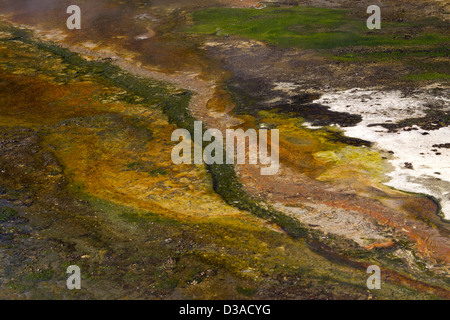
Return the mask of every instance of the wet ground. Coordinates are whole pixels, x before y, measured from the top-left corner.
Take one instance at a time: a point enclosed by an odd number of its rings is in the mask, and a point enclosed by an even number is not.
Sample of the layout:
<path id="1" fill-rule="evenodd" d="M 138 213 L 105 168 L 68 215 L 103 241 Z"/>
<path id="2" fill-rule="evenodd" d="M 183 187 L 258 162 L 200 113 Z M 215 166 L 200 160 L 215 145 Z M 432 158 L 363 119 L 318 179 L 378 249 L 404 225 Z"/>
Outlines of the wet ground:
<path id="1" fill-rule="evenodd" d="M 344 135 L 346 130 L 364 122 L 364 113 L 345 112 L 319 100 L 325 92 L 356 88 L 396 89 L 406 93 L 422 87 L 435 85 L 434 96 L 444 96 L 449 84 L 441 77 L 449 58 L 441 43 L 371 49 L 351 46 L 324 50 L 287 48 L 231 34 L 202 34 L 186 29 L 196 24 L 192 11 L 218 6 L 234 6 L 235 2 L 137 2 L 91 1 L 83 4 L 83 30 L 70 32 L 65 29 L 65 2 L 5 1 L 0 6 L 5 19 L 0 36 L 1 136 L 0 144 L 1 242 L 0 296 L 7 298 L 304 298 L 310 299 L 371 298 L 448 298 L 449 226 L 439 216 L 439 202 L 424 195 L 404 193 L 385 186 L 392 168 L 390 151 L 373 148 L 374 141 L 365 136 Z M 212 128 L 273 126 L 280 130 L 281 168 L 278 176 L 261 177 L 257 166 L 211 167 L 171 164 L 171 132 L 177 127 L 191 128 L 194 117 Z M 416 2 L 387 10 L 387 21 L 415 19 L 413 11 L 420 8 L 430 16 L 442 18 L 441 8 L 433 2 Z M 75 293 L 65 289 L 65 267 L 71 264 L 81 265 L 85 289 Z M 367 292 L 365 269 L 371 263 L 383 267 L 383 291 Z M 445 24 L 434 22 L 431 26 L 402 30 L 403 34 L 427 32 L 441 34 Z M 382 54 L 406 50 L 406 58 L 388 59 Z M 416 67 L 424 52 L 433 52 L 425 67 Z M 34 35 L 18 29 L 20 23 L 38 32 Z M 354 7 L 349 19 L 364 16 Z M 441 128 L 446 128 L 445 110 L 441 111 Z M 417 116 L 417 125 L 425 128 L 427 121 Z M 402 126 L 398 121 L 385 130 L 397 130 Z M 238 6 L 256 6 L 257 2 L 242 2 Z M 344 2 L 336 2 L 341 8 L 350 7 Z M 47 41 L 57 41 L 65 50 Z M 437 148 L 447 142 L 437 141 Z"/>

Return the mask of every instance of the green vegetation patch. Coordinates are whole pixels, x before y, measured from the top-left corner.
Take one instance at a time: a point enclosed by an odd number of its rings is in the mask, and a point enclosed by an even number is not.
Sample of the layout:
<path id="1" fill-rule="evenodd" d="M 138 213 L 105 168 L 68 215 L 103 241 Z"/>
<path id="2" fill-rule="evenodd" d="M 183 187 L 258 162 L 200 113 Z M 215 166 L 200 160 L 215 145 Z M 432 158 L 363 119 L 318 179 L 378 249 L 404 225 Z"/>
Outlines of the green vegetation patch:
<path id="1" fill-rule="evenodd" d="M 0 209 L 0 222 L 4 222 L 9 221 L 13 219 L 17 216 L 18 212 L 15 210 L 11 208 L 7 207 L 3 207 L 1 208 Z"/>
<path id="2" fill-rule="evenodd" d="M 236 35 L 262 41 L 283 47 L 298 47 L 308 49 L 328 49 L 351 46 L 372 46 L 387 45 L 396 46 L 419 45 L 430 45 L 450 41 L 450 36 L 437 32 L 425 31 L 421 33 L 405 36 L 408 30 L 412 28 L 419 30 L 425 25 L 429 25 L 429 21 L 413 23 L 409 22 L 389 23 L 382 23 L 382 30 L 368 30 L 364 19 L 351 18 L 345 10 L 317 8 L 311 7 L 279 8 L 269 7 L 261 9 L 215 8 L 197 11 L 193 15 L 195 25 L 188 29 L 187 32 L 205 34 L 214 34 L 218 36 Z"/>
<path id="3" fill-rule="evenodd" d="M 437 81 L 442 80 L 450 80 L 450 74 L 447 74 L 435 72 L 424 72 L 426 73 L 412 74 L 405 76 L 406 81 L 407 80 L 418 81 L 428 81 L 433 80 Z"/>
<path id="4" fill-rule="evenodd" d="M 412 47 L 408 48 L 389 49 L 385 48 L 384 50 L 377 51 L 353 52 L 336 56 L 334 59 L 339 61 L 352 62 L 356 61 L 359 62 L 378 62 L 394 60 L 401 60 L 409 58 L 427 58 L 444 57 L 448 57 L 450 53 L 450 49 L 440 46 L 435 47 L 431 48 Z"/>

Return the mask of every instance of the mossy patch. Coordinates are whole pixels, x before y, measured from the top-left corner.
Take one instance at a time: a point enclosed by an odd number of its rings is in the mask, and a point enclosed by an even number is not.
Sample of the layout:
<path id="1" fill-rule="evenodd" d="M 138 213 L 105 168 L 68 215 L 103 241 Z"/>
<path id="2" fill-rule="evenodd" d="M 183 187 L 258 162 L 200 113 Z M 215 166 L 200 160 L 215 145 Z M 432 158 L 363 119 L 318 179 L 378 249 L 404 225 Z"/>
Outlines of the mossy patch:
<path id="1" fill-rule="evenodd" d="M 403 78 L 407 80 L 418 81 L 435 81 L 446 80 L 450 80 L 450 74 L 447 74 L 435 72 L 424 72 L 426 73 L 412 74 L 408 75 Z"/>
<path id="2" fill-rule="evenodd" d="M 215 8 L 198 11 L 193 14 L 195 25 L 186 31 L 205 34 L 216 34 L 217 36 L 236 35 L 263 41 L 283 47 L 296 47 L 314 49 L 327 49 L 350 46 L 369 46 L 390 45 L 399 46 L 419 44 L 434 44 L 449 41 L 448 35 L 437 33 L 428 33 L 424 32 L 411 37 L 405 37 L 401 35 L 405 28 L 414 26 L 419 27 L 426 23 L 384 23 L 381 31 L 372 31 L 367 29 L 365 19 L 358 20 L 349 16 L 346 10 L 309 7 L 277 8 L 270 7 L 262 9 Z"/>
<path id="3" fill-rule="evenodd" d="M 246 297 L 251 297 L 255 295 L 257 291 L 257 289 L 255 288 L 241 287 L 237 287 L 236 290 L 238 293 Z"/>
<path id="4" fill-rule="evenodd" d="M 37 281 L 35 282 L 42 281 L 48 281 L 52 279 L 54 272 L 51 270 L 42 270 L 38 271 L 34 271 L 29 273 L 25 278 L 28 281 Z"/>
<path id="5" fill-rule="evenodd" d="M 8 207 L 1 207 L 0 210 L 0 222 L 4 222 L 12 220 L 16 218 L 18 214 L 18 213 L 15 209 Z"/>

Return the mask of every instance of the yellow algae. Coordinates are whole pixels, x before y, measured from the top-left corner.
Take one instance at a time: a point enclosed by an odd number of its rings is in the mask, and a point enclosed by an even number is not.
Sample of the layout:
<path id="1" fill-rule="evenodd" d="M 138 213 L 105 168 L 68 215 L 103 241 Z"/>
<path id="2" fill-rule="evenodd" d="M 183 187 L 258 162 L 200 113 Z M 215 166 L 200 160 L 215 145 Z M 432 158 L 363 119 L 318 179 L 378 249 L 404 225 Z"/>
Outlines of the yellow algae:
<path id="1" fill-rule="evenodd" d="M 75 181 L 84 185 L 89 193 L 104 198 L 120 203 L 156 211 L 160 208 L 164 208 L 163 213 L 171 212 L 175 216 L 202 217 L 216 215 L 240 215 L 239 211 L 226 205 L 220 197 L 213 192 L 210 179 L 203 166 L 187 165 L 173 166 L 170 156 L 172 144 L 167 140 L 174 127 L 162 128 L 158 131 L 152 131 L 152 139 L 144 145 L 138 146 L 141 141 L 136 141 L 131 132 L 115 132 L 113 136 L 101 135 L 101 129 L 80 128 L 78 123 L 76 127 L 64 127 L 64 132 L 50 134 L 46 139 L 50 145 L 61 145 L 65 148 L 56 155 L 72 175 Z M 104 122 L 104 128 L 108 128 Z"/>
<path id="2" fill-rule="evenodd" d="M 319 131 L 314 131 L 302 126 L 303 120 L 301 119 L 273 113 L 265 111 L 258 113 L 263 117 L 260 121 L 270 123 L 276 126 L 280 133 L 280 160 L 285 163 L 291 166 L 300 172 L 312 177 L 317 177 L 327 169 L 331 164 L 314 157 L 315 152 L 336 148 L 336 144 L 329 141 L 326 133 Z"/>
<path id="3" fill-rule="evenodd" d="M 385 174 L 389 171 L 386 164 L 379 152 L 367 148 L 350 146 L 347 146 L 337 150 L 320 151 L 314 154 L 315 157 L 321 161 L 329 162 L 333 162 L 333 167 L 327 170 L 318 177 L 316 178 L 321 181 L 328 181 L 333 182 L 351 180 L 356 180 L 369 182 L 371 180 L 374 182 L 384 182 L 388 179 Z"/>
<path id="4" fill-rule="evenodd" d="M 260 111 L 261 122 L 273 124 L 280 132 L 280 158 L 284 163 L 289 164 L 298 171 L 306 174 L 320 181 L 339 183 L 343 181 L 369 184 L 385 182 L 388 179 L 386 175 L 389 171 L 389 166 L 380 153 L 367 147 L 363 147 L 353 146 L 338 142 L 330 139 L 332 134 L 341 134 L 341 129 L 334 127 L 325 127 L 316 131 L 303 126 L 303 119 L 281 114 L 277 114 L 267 111 Z"/>
<path id="5" fill-rule="evenodd" d="M 136 103 L 131 104 L 120 101 L 123 95 L 128 95 L 125 91 L 112 87 L 106 87 L 92 81 L 78 77 L 72 78 L 66 74 L 77 74 L 76 69 L 71 69 L 59 59 L 35 49 L 29 45 L 10 44 L 11 46 L 23 48 L 18 55 L 5 46 L 0 47 L 0 66 L 10 65 L 8 58 L 16 56 L 10 72 L 1 71 L 0 76 L 3 80 L 0 98 L 2 99 L 0 125 L 11 126 L 25 126 L 35 128 L 52 125 L 42 138 L 64 167 L 66 172 L 77 185 L 82 185 L 88 193 L 117 203 L 148 210 L 178 218 L 192 217 L 201 218 L 213 216 L 238 216 L 251 221 L 258 221 L 253 217 L 229 206 L 213 191 L 211 179 L 203 166 L 195 165 L 186 165 L 174 166 L 170 157 L 173 144 L 170 140 L 171 134 L 175 128 L 158 109 L 140 105 L 139 97 L 131 97 Z M 69 81 L 63 87 L 59 82 L 67 80 Z M 36 61 L 36 55 L 46 59 Z"/>

